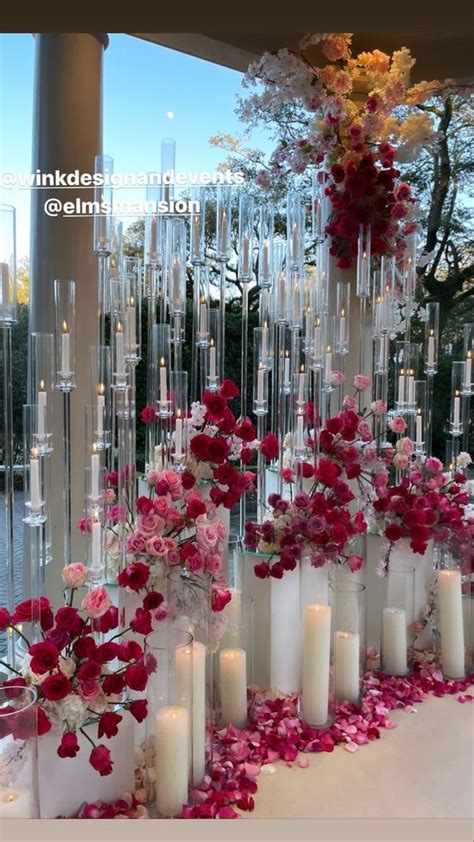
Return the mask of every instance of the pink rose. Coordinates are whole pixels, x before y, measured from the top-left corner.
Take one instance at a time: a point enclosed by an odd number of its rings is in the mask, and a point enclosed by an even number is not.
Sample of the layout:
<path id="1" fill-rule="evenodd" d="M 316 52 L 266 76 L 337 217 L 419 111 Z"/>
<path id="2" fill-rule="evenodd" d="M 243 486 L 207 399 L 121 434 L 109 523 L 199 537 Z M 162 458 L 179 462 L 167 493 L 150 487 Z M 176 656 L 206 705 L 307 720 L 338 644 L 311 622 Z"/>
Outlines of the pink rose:
<path id="1" fill-rule="evenodd" d="M 111 606 L 111 601 L 109 595 L 104 587 L 98 587 L 89 591 L 82 601 L 82 608 L 87 615 L 92 618 L 95 619 L 102 617 L 108 610 Z"/>
<path id="2" fill-rule="evenodd" d="M 358 432 L 363 442 L 367 442 L 371 441 L 373 437 L 371 431 L 370 426 L 366 420 L 361 420 L 358 424 Z"/>
<path id="3" fill-rule="evenodd" d="M 84 701 L 91 701 L 97 698 L 101 693 L 101 686 L 99 682 L 95 680 L 87 680 L 79 682 L 78 690 L 79 694 Z"/>
<path id="4" fill-rule="evenodd" d="M 338 371 L 331 371 L 331 384 L 334 385 L 342 385 L 344 382 L 345 378 L 343 373 Z"/>
<path id="5" fill-rule="evenodd" d="M 171 501 L 168 496 L 165 495 L 155 498 L 153 502 L 153 507 L 156 514 L 165 519 L 167 518 L 169 510 L 169 505 Z"/>
<path id="6" fill-rule="evenodd" d="M 138 519 L 137 524 L 139 529 L 144 533 L 162 534 L 165 528 L 165 520 L 156 514 L 150 514 L 146 515 L 141 515 Z"/>
<path id="7" fill-rule="evenodd" d="M 165 540 L 163 537 L 155 535 L 147 540 L 147 550 L 150 555 L 157 557 L 166 555 L 168 551 L 167 545 Z"/>
<path id="8" fill-rule="evenodd" d="M 167 556 L 167 562 L 169 566 L 181 565 L 181 558 L 180 553 L 176 550 L 169 552 Z"/>
<path id="9" fill-rule="evenodd" d="M 391 431 L 398 434 L 404 433 L 407 427 L 405 420 L 400 416 L 396 416 L 391 419 L 388 426 Z"/>
<path id="10" fill-rule="evenodd" d="M 141 554 L 146 553 L 147 549 L 147 537 L 139 532 L 135 532 L 127 538 L 126 549 L 127 547 L 127 552 L 135 554 Z"/>
<path id="11" fill-rule="evenodd" d="M 351 555 L 348 560 L 348 565 L 351 571 L 355 572 L 361 569 L 363 562 L 363 557 L 358 555 Z"/>
<path id="12" fill-rule="evenodd" d="M 75 589 L 82 587 L 87 580 L 88 572 L 87 568 L 81 563 L 73 563 L 64 568 L 62 572 L 63 581 L 66 588 Z"/>
<path id="13" fill-rule="evenodd" d="M 115 498 L 115 492 L 113 488 L 109 488 L 103 491 L 103 498 L 104 504 L 109 505 L 114 502 Z"/>
<path id="14" fill-rule="evenodd" d="M 167 553 L 174 552 L 178 546 L 177 541 L 173 538 L 168 537 L 168 538 L 163 539 L 165 540 L 166 547 L 167 549 Z"/>
<path id="15" fill-rule="evenodd" d="M 396 468 L 400 470 L 404 470 L 408 467 L 409 463 L 409 457 L 406 455 L 397 453 L 393 459 L 393 463 Z"/>
<path id="16" fill-rule="evenodd" d="M 383 415 L 387 410 L 387 405 L 385 401 L 381 400 L 375 400 L 371 405 L 371 410 L 374 415 L 377 416 Z"/>
<path id="17" fill-rule="evenodd" d="M 155 619 L 160 622 L 166 620 L 168 616 L 168 605 L 166 601 L 159 606 L 157 610 L 154 614 Z"/>
<path id="18" fill-rule="evenodd" d="M 415 485 L 417 485 L 421 484 L 423 480 L 423 476 L 422 472 L 418 470 L 415 470 L 410 472 L 409 480 Z"/>
<path id="19" fill-rule="evenodd" d="M 344 397 L 343 404 L 343 408 L 350 411 L 355 411 L 357 406 L 357 402 L 355 398 L 351 396 L 347 395 Z"/>
<path id="20" fill-rule="evenodd" d="M 415 445 L 413 441 L 408 437 L 404 437 L 398 441 L 396 445 L 396 449 L 399 454 L 403 454 L 408 456 L 412 455 L 415 449 Z"/>
<path id="21" fill-rule="evenodd" d="M 151 486 L 155 486 L 159 479 L 159 472 L 156 472 L 158 471 L 152 469 L 147 473 L 146 477 L 147 483 Z"/>
<path id="22" fill-rule="evenodd" d="M 205 550 L 210 550 L 214 548 L 218 541 L 219 537 L 217 526 L 214 524 L 205 523 L 201 524 L 198 524 L 196 530 L 196 538 L 199 547 Z"/>
<path id="23" fill-rule="evenodd" d="M 171 493 L 172 500 L 178 500 L 182 498 L 183 494 L 183 490 L 182 483 L 180 475 L 171 470 L 164 470 L 161 475 L 161 481 L 165 482 L 169 489 L 170 495 Z"/>
<path id="24" fill-rule="evenodd" d="M 354 376 L 354 386 L 358 391 L 363 391 L 369 388 L 372 384 L 371 380 L 367 375 L 359 374 Z"/>
<path id="25" fill-rule="evenodd" d="M 183 516 L 179 512 L 174 509 L 169 509 L 166 516 L 166 522 L 168 527 L 174 527 L 178 522 L 182 521 Z"/>
<path id="26" fill-rule="evenodd" d="M 438 473 L 442 470 L 443 466 L 442 462 L 435 457 L 430 457 L 426 459 L 425 466 L 426 470 L 430 473 L 434 474 Z"/>
<path id="27" fill-rule="evenodd" d="M 223 563 L 220 554 L 214 553 L 207 556 L 206 561 L 206 568 L 211 574 L 216 575 L 222 571 L 223 567 Z"/>
<path id="28" fill-rule="evenodd" d="M 196 553 L 190 556 L 186 561 L 186 565 L 190 572 L 195 573 L 201 572 L 204 568 L 204 559 L 200 553 L 196 552 Z"/>

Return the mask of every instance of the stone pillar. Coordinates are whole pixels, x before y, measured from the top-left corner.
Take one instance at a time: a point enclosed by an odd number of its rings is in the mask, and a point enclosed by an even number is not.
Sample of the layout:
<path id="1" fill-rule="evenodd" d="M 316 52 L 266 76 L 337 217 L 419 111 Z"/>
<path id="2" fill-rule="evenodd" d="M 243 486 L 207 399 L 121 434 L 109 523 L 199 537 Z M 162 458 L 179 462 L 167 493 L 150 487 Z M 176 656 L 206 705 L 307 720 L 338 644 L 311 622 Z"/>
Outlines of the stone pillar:
<path id="1" fill-rule="evenodd" d="M 63 202 L 80 198 L 85 201 L 93 201 L 93 190 L 89 188 L 57 189 L 49 188 L 32 191 L 31 220 L 31 269 L 30 330 L 54 332 L 54 279 L 73 279 L 76 283 L 76 388 L 71 397 L 72 529 L 72 561 L 82 561 L 83 544 L 75 529 L 75 521 L 82 515 L 84 486 L 84 406 L 90 402 L 90 345 L 97 343 L 97 265 L 93 250 L 93 217 L 49 217 L 43 209 L 47 198 L 56 197 Z M 104 48 L 108 45 L 108 36 L 85 33 L 36 34 L 32 171 L 39 169 L 43 172 L 93 172 L 95 155 L 102 150 L 102 64 Z M 62 450 L 62 395 L 56 393 L 54 411 L 54 452 L 52 456 L 52 473 L 53 495 L 49 513 L 52 520 L 53 558 L 47 573 L 47 592 L 57 602 L 61 588 L 60 572 L 63 565 Z"/>

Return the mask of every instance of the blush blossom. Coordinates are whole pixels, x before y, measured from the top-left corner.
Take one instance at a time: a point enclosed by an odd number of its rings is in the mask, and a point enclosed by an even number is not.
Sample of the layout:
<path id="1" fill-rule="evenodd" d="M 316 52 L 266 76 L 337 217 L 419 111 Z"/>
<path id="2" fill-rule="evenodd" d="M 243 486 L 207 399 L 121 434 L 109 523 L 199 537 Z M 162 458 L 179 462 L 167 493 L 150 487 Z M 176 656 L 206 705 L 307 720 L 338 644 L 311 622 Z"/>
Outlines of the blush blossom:
<path id="1" fill-rule="evenodd" d="M 84 598 L 82 602 L 82 608 L 87 615 L 92 618 L 95 619 L 102 617 L 108 610 L 111 606 L 111 601 L 109 595 L 104 587 L 98 587 L 91 590 Z"/>

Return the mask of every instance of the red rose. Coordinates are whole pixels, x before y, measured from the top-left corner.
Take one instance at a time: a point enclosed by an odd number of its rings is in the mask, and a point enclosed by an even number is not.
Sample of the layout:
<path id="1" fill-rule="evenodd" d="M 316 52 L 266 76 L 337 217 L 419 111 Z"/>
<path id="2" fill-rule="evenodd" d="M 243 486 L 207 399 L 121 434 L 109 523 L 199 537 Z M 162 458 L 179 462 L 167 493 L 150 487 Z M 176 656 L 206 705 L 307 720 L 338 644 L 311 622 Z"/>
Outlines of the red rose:
<path id="1" fill-rule="evenodd" d="M 130 622 L 130 628 L 136 633 L 144 635 L 150 634 L 152 631 L 152 625 L 151 621 L 152 619 L 150 611 L 138 607 L 134 616 Z"/>
<path id="2" fill-rule="evenodd" d="M 113 770 L 113 764 L 110 752 L 104 745 L 98 745 L 92 750 L 89 758 L 89 762 L 95 770 L 99 772 L 101 776 L 106 776 L 111 774 Z"/>
<path id="3" fill-rule="evenodd" d="M 141 413 L 141 421 L 145 424 L 149 424 L 153 423 L 156 419 L 157 415 L 155 407 L 151 406 L 146 406 Z"/>
<path id="4" fill-rule="evenodd" d="M 238 476 L 238 471 L 228 463 L 224 463 L 214 470 L 213 475 L 216 480 L 224 485 L 230 485 L 237 480 Z"/>
<path id="5" fill-rule="evenodd" d="M 218 422 L 219 431 L 226 435 L 230 435 L 234 431 L 235 423 L 235 416 L 229 409 Z"/>
<path id="6" fill-rule="evenodd" d="M 208 453 L 209 461 L 216 464 L 221 464 L 226 460 L 230 448 L 226 441 L 222 438 L 211 439 L 208 449 Z"/>
<path id="7" fill-rule="evenodd" d="M 314 476 L 315 471 L 314 466 L 307 462 L 303 462 L 302 467 L 302 476 L 305 478 L 310 478 Z"/>
<path id="8" fill-rule="evenodd" d="M 223 496 L 222 503 L 223 507 L 229 510 L 233 508 L 232 507 L 238 503 L 240 498 L 240 494 L 234 492 L 229 490 L 230 491 L 225 492 Z"/>
<path id="9" fill-rule="evenodd" d="M 281 562 L 277 562 L 272 565 L 272 566 L 270 570 L 270 576 L 274 578 L 280 579 L 283 577 L 284 573 L 284 568 L 282 563 Z"/>
<path id="10" fill-rule="evenodd" d="M 47 677 L 41 684 L 41 691 L 45 698 L 50 701 L 59 701 L 63 699 L 71 693 L 73 689 L 73 685 L 66 676 L 59 672 Z"/>
<path id="11" fill-rule="evenodd" d="M 119 646 L 119 652 L 118 657 L 123 661 L 137 661 L 141 658 L 143 654 L 143 650 L 141 646 L 136 641 L 132 640 L 128 640 Z"/>
<path id="12" fill-rule="evenodd" d="M 4 691 L 5 697 L 9 699 L 13 699 L 17 698 L 21 696 L 23 692 L 23 688 L 26 687 L 26 683 L 25 679 L 19 676 L 16 676 L 10 679 L 6 679 L 1 686 Z"/>
<path id="13" fill-rule="evenodd" d="M 220 394 L 208 391 L 203 393 L 202 402 L 206 406 L 208 417 L 213 421 L 218 421 L 225 413 L 227 409 L 227 402 Z"/>
<path id="14" fill-rule="evenodd" d="M 14 739 L 21 740 L 26 740 L 36 735 L 36 721 L 35 710 L 20 710 L 14 715 L 8 717 L 10 720 L 9 725 Z"/>
<path id="15" fill-rule="evenodd" d="M 266 562 L 262 562 L 255 565 L 254 568 L 254 572 L 257 577 L 263 579 L 267 578 L 270 574 L 270 565 Z"/>
<path id="16" fill-rule="evenodd" d="M 212 438 L 206 434 L 202 433 L 192 437 L 190 444 L 190 451 L 199 460 L 207 461 L 208 457 L 209 447 L 212 442 Z"/>
<path id="17" fill-rule="evenodd" d="M 135 700 L 130 703 L 129 710 L 130 712 L 137 722 L 142 722 L 146 718 L 147 714 L 147 702 L 146 698 L 141 700 Z"/>
<path id="18" fill-rule="evenodd" d="M 95 656 L 101 665 L 111 661 L 118 657 L 119 651 L 119 645 L 113 642 L 106 642 L 98 647 Z"/>
<path id="19" fill-rule="evenodd" d="M 41 615 L 44 613 L 51 613 L 51 605 L 49 601 L 46 597 L 41 597 L 38 599 L 29 599 L 20 603 L 16 606 L 13 618 L 13 623 L 14 625 L 27 623 L 36 620 L 41 620 Z"/>
<path id="20" fill-rule="evenodd" d="M 7 609 L 3 608 L 0 608 L 0 633 L 5 631 L 11 624 L 11 616 Z"/>
<path id="21" fill-rule="evenodd" d="M 385 529 L 384 533 L 385 537 L 391 542 L 395 542 L 400 539 L 403 535 L 403 531 L 401 527 L 397 524 L 391 524 Z"/>
<path id="22" fill-rule="evenodd" d="M 143 606 L 146 610 L 151 611 L 155 610 L 162 604 L 164 600 L 164 596 L 160 592 L 152 591 L 151 590 L 143 600 Z"/>
<path id="23" fill-rule="evenodd" d="M 226 379 L 221 382 L 219 389 L 221 396 L 227 400 L 233 399 L 239 395 L 239 390 L 233 380 Z"/>
<path id="24" fill-rule="evenodd" d="M 230 591 L 218 586 L 214 586 L 212 589 L 212 609 L 214 612 L 218 612 L 222 611 L 227 604 L 231 601 L 232 595 Z"/>
<path id="25" fill-rule="evenodd" d="M 79 636 L 84 624 L 82 619 L 78 612 L 78 610 L 69 606 L 65 606 L 58 609 L 55 616 L 55 623 L 61 630 L 65 631 L 73 637 Z"/>
<path id="26" fill-rule="evenodd" d="M 273 433 L 268 433 L 261 442 L 260 448 L 263 455 L 266 459 L 271 460 L 277 458 L 279 451 L 279 442 L 277 436 Z"/>
<path id="27" fill-rule="evenodd" d="M 333 180 L 337 183 L 342 183 L 345 177 L 345 172 L 344 168 L 341 164 L 335 163 L 331 167 L 331 173 Z"/>
<path id="28" fill-rule="evenodd" d="M 339 466 L 328 459 L 322 458 L 319 463 L 315 471 L 316 480 L 321 483 L 331 488 L 334 486 L 341 471 Z"/>
<path id="29" fill-rule="evenodd" d="M 94 660 L 88 660 L 83 664 L 79 667 L 76 673 L 76 677 L 81 681 L 89 681 L 97 679 L 100 676 L 102 671 L 101 664 Z"/>
<path id="30" fill-rule="evenodd" d="M 213 503 L 217 506 L 222 504 L 225 496 L 223 491 L 217 487 L 213 487 L 210 491 L 210 498 Z"/>
<path id="31" fill-rule="evenodd" d="M 30 668 L 33 673 L 42 674 L 52 670 L 57 666 L 59 657 L 57 648 L 53 644 L 46 642 L 41 642 L 30 646 L 28 652 L 31 657 Z"/>
<path id="32" fill-rule="evenodd" d="M 254 453 L 253 449 L 248 447 L 243 447 L 245 448 L 242 448 L 240 456 L 241 462 L 245 465 L 249 464 L 253 459 Z"/>
<path id="33" fill-rule="evenodd" d="M 196 480 L 194 476 L 191 471 L 184 471 L 181 476 L 182 485 L 184 490 L 189 490 L 195 486 Z"/>
<path id="34" fill-rule="evenodd" d="M 99 618 L 94 620 L 94 626 L 99 632 L 106 633 L 118 627 L 118 608 L 115 606 L 111 606 L 108 610 L 103 616 Z"/>
<path id="35" fill-rule="evenodd" d="M 61 743 L 57 750 L 57 754 L 62 758 L 74 758 L 79 751 L 79 746 L 76 734 L 72 732 L 66 732 L 62 737 Z"/>
<path id="36" fill-rule="evenodd" d="M 136 664 L 134 665 L 129 665 L 125 672 L 125 681 L 128 687 L 133 690 L 142 691 L 145 689 L 147 683 L 148 675 L 147 671 L 143 665 L 144 664 Z"/>
<path id="37" fill-rule="evenodd" d="M 148 566 L 142 562 L 135 562 L 124 568 L 120 573 L 118 577 L 118 582 L 121 587 L 127 587 L 136 592 L 138 592 L 144 588 L 150 576 L 150 570 Z"/>
<path id="38" fill-rule="evenodd" d="M 204 501 L 199 495 L 194 494 L 188 498 L 186 509 L 186 513 L 188 517 L 194 520 L 201 515 L 206 514 L 206 505 Z"/>
<path id="39" fill-rule="evenodd" d="M 41 706 L 37 706 L 37 730 L 38 736 L 42 736 L 51 730 L 51 723 L 46 714 L 44 710 Z"/>
<path id="40" fill-rule="evenodd" d="M 104 735 L 108 738 L 110 738 L 117 735 L 118 731 L 118 725 L 122 720 L 122 716 L 112 711 L 109 711 L 101 715 L 98 726 L 98 736 L 99 740 Z"/>
<path id="41" fill-rule="evenodd" d="M 86 636 L 80 638 L 74 642 L 73 647 L 73 651 L 76 657 L 80 660 L 82 660 L 86 658 L 90 658 L 96 649 L 96 645 L 94 639 L 90 636 Z"/>
<path id="42" fill-rule="evenodd" d="M 244 441 L 248 442 L 252 442 L 256 437 L 256 433 L 255 428 L 249 418 L 243 418 L 237 425 L 235 429 L 235 435 Z"/>
<path id="43" fill-rule="evenodd" d="M 125 676 L 121 673 L 116 673 L 118 674 L 107 675 L 104 679 L 102 683 L 102 689 L 106 695 L 119 695 L 123 690 L 125 686 Z"/>
<path id="44" fill-rule="evenodd" d="M 143 495 L 138 497 L 136 501 L 136 506 L 138 513 L 142 515 L 147 515 L 154 511 L 153 501 L 148 497 Z"/>

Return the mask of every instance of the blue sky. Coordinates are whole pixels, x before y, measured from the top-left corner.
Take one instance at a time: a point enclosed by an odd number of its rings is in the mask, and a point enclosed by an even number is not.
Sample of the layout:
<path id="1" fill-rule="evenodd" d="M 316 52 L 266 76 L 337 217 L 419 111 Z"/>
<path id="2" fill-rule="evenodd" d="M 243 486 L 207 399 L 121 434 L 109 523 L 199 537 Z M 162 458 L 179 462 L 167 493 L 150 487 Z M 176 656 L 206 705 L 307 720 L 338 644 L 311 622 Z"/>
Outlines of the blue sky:
<path id="1" fill-rule="evenodd" d="M 224 151 L 209 147 L 209 137 L 218 133 L 237 134 L 243 131 L 234 113 L 236 94 L 240 92 L 242 75 L 235 71 L 197 59 L 134 37 L 112 33 L 104 62 L 104 153 L 114 157 L 114 172 L 140 172 L 159 169 L 161 137 L 176 138 L 176 169 L 184 171 L 212 171 L 225 157 Z M 0 41 L 0 169 L 23 172 L 30 172 L 33 101 L 34 39 L 30 34 L 0 34 Z M 0 201 L 17 206 L 18 253 L 20 257 L 29 253 L 29 191 L 5 190 L 0 193 Z M 120 199 L 134 201 L 145 199 L 145 190 L 120 191 Z M 167 118 L 167 112 L 174 113 L 174 119 Z"/>

